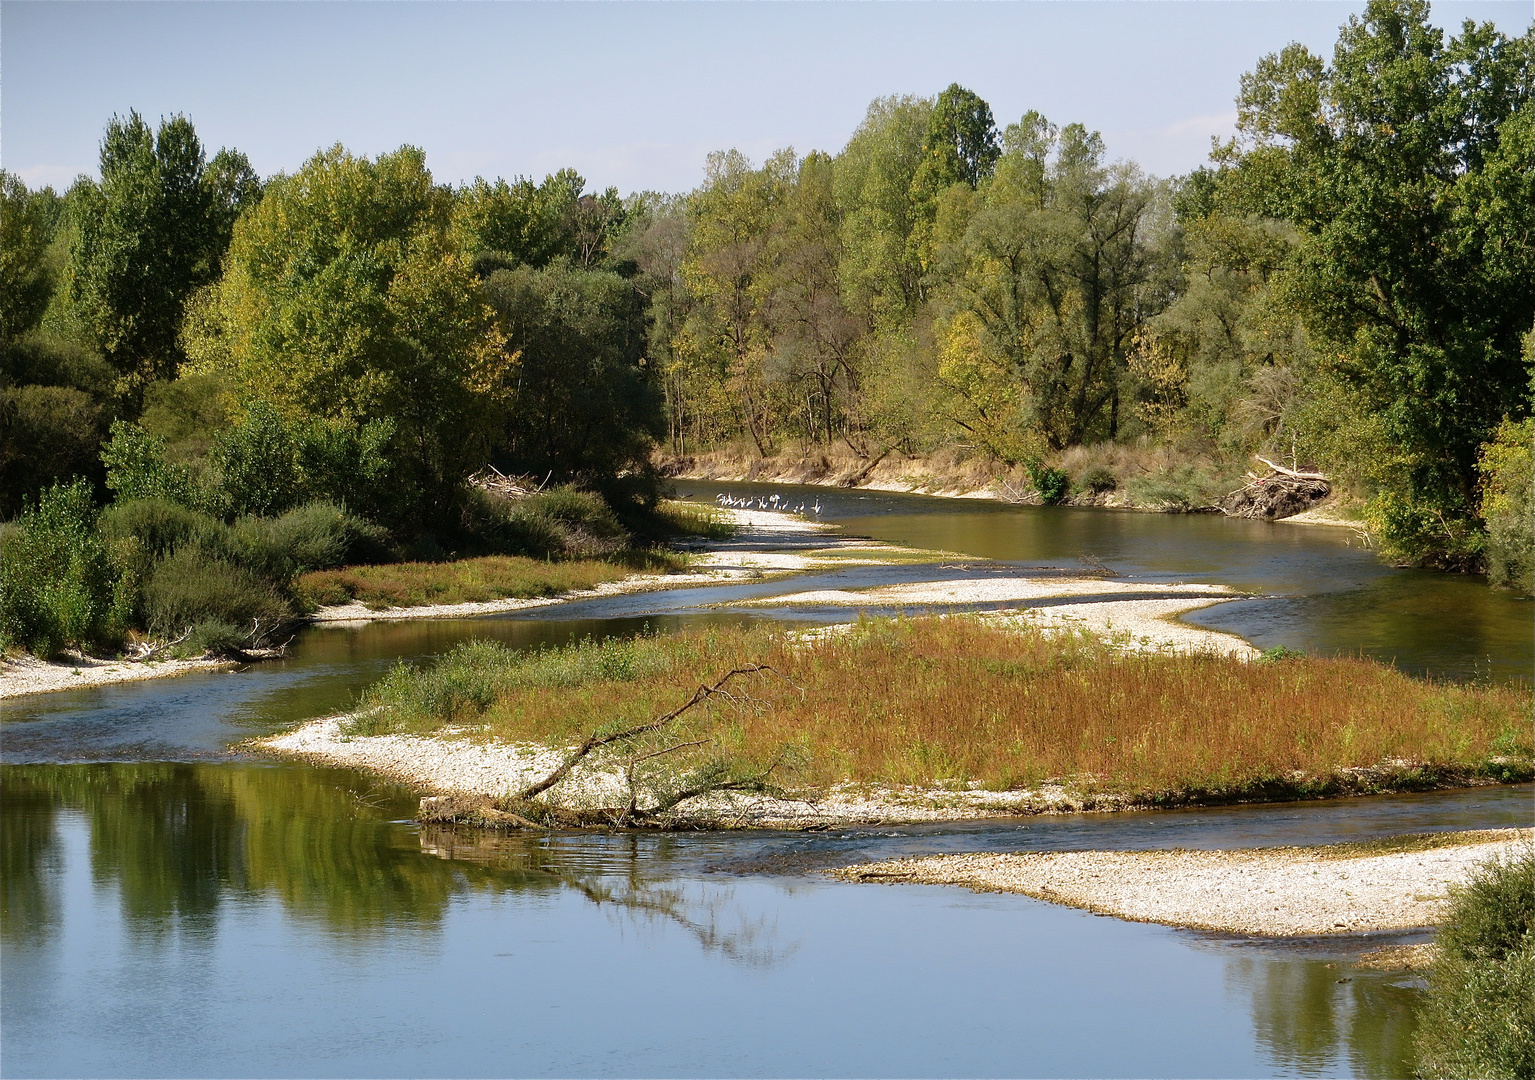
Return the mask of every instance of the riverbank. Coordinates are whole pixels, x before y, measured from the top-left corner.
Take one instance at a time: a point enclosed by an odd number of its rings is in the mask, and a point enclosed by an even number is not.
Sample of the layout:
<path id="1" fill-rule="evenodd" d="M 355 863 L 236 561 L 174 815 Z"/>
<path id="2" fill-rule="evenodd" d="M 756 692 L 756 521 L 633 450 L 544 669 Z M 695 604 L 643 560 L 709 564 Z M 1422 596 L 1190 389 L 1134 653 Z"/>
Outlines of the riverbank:
<path id="1" fill-rule="evenodd" d="M 945 452 L 923 458 L 889 453 L 870 460 L 842 450 L 806 454 L 789 451 L 765 458 L 748 449 L 727 447 L 690 455 L 658 454 L 654 460 L 663 473 L 675 479 L 850 488 L 957 499 L 971 499 L 1040 506 L 1043 502 L 1026 467 Z M 1087 479 L 1059 504 L 1147 512 L 1220 512 L 1217 504 L 1227 487 L 1240 486 L 1237 480 L 1223 486 L 1209 477 L 1191 481 L 1198 470 L 1164 449 L 1140 451 L 1125 447 L 1068 450 L 1061 463 L 1069 474 Z M 1345 501 L 1333 496 L 1298 514 L 1271 520 L 1363 530 L 1364 526 Z M 1112 488 L 1093 487 L 1107 476 L 1114 478 Z"/>
<path id="2" fill-rule="evenodd" d="M 1535 829 L 1512 829 L 1393 838 L 1375 843 L 1230 851 L 1089 851 L 1085 852 L 951 855 L 895 860 L 840 868 L 831 874 L 855 882 L 959 885 L 981 892 L 1013 892 L 1128 920 L 1219 932 L 1280 937 L 1315 936 L 1412 929 L 1435 925 L 1444 918 L 1450 888 L 1465 882 L 1474 867 L 1492 857 L 1509 857 L 1535 840 Z"/>
<path id="3" fill-rule="evenodd" d="M 235 661 L 212 659 L 196 659 L 141 661 L 98 659 L 75 653 L 61 660 L 45 661 L 27 655 L 0 660 L 0 699 L 175 676 L 197 672 L 228 670 L 240 666 Z"/>

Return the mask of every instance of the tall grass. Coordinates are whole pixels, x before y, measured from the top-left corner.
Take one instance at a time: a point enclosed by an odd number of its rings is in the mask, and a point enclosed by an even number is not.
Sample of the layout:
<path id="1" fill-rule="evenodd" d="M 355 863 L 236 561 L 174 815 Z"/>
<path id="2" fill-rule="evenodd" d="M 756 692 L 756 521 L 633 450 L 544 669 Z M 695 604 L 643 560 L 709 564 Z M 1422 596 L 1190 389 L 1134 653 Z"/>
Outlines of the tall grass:
<path id="1" fill-rule="evenodd" d="M 544 597 L 621 579 L 636 571 L 668 572 L 682 569 L 686 564 L 684 557 L 664 552 L 623 551 L 606 560 L 589 559 L 554 562 L 518 556 L 488 556 L 449 562 L 419 562 L 358 566 L 303 574 L 295 581 L 294 592 L 305 609 L 357 601 L 373 609 Z"/>
<path id="2" fill-rule="evenodd" d="M 766 663 L 773 673 L 756 677 L 734 700 L 717 700 L 691 714 L 687 732 L 758 761 L 772 760 L 785 746 L 796 748 L 808 784 L 846 780 L 895 784 L 974 783 L 1000 791 L 1028 787 L 1051 778 L 1072 778 L 1082 789 L 1136 794 L 1259 791 L 1270 784 L 1289 792 L 1322 790 L 1342 770 L 1400 760 L 1435 769 L 1530 771 L 1529 692 L 1523 688 L 1468 687 L 1417 681 L 1386 666 L 1363 660 L 1294 660 L 1258 665 L 1215 656 L 1124 654 L 1088 637 L 1054 637 L 968 618 L 863 621 L 847 632 L 806 641 L 765 627 L 710 630 L 520 654 L 487 643 L 466 647 L 427 669 L 400 668 L 366 694 L 366 731 L 415 730 L 473 722 L 493 737 L 564 745 L 603 725 L 635 724 L 672 709 L 699 684 L 746 663 Z"/>

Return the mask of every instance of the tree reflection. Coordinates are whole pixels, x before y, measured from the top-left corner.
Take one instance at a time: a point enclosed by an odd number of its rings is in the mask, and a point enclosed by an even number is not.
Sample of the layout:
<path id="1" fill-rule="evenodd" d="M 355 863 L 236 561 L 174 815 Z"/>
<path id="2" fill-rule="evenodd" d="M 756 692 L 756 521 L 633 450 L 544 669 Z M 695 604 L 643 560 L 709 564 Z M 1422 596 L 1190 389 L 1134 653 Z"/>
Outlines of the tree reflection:
<path id="1" fill-rule="evenodd" d="M 449 827 L 416 828 L 399 822 L 415 810 L 415 796 L 352 772 L 293 766 L 169 763 L 116 763 L 87 765 L 5 765 L 0 780 L 0 901 L 0 933 L 8 944 L 44 940 L 59 923 L 58 879 L 65 818 L 82 819 L 87 829 L 91 875 L 96 886 L 114 888 L 130 934 L 148 938 L 214 926 L 222 904 L 234 897 L 274 897 L 293 915 L 317 919 L 333 933 L 364 937 L 408 925 L 435 930 L 453 898 L 466 892 L 573 891 L 627 920 L 677 925 L 708 949 L 749 965 L 771 965 L 784 957 L 771 918 L 749 916 L 728 886 L 681 884 L 656 870 L 673 839 L 516 836 Z"/>
<path id="2" fill-rule="evenodd" d="M 1271 1054 L 1277 1071 L 1308 1075 L 1335 1074 L 1341 1062 L 1348 1062 L 1352 1073 L 1368 1077 L 1400 1077 L 1412 1074 L 1412 1037 L 1416 1027 L 1418 991 L 1403 984 L 1403 976 L 1358 970 L 1348 963 L 1329 964 L 1325 959 L 1271 955 L 1237 956 L 1227 969 L 1232 984 L 1252 996 L 1252 1012 L 1256 1038 Z"/>
<path id="3" fill-rule="evenodd" d="M 672 842 L 667 837 L 654 847 L 643 847 L 637 834 L 622 835 L 618 844 L 604 845 L 598 852 L 585 836 L 569 839 L 520 833 L 502 833 L 445 825 L 424 827 L 420 836 L 421 850 L 444 860 L 542 876 L 553 884 L 573 889 L 596 904 L 637 923 L 667 923 L 680 927 L 705 948 L 750 966 L 767 967 L 786 959 L 797 949 L 797 944 L 783 945 L 777 939 L 777 921 L 765 915 L 753 916 L 737 901 L 732 886 L 687 882 L 647 869 L 654 864 L 666 865 L 661 853 Z"/>

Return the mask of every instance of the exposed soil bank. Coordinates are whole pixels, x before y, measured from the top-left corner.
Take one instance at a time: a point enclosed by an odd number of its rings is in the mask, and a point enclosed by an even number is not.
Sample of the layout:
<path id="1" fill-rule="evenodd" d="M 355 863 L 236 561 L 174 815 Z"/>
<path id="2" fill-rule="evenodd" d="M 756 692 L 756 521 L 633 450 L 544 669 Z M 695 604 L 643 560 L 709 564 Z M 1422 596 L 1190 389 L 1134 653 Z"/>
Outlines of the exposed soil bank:
<path id="1" fill-rule="evenodd" d="M 957 855 L 895 860 L 842 868 L 831 873 L 851 881 L 962 885 L 978 891 L 1015 892 L 1129 920 L 1224 932 L 1289 937 L 1405 929 L 1436 925 L 1443 917 L 1450 886 L 1463 883 L 1474 866 L 1492 856 L 1509 855 L 1535 839 L 1535 829 L 1428 835 L 1367 845 L 1215 851 L 1089 852 Z"/>
<path id="2" fill-rule="evenodd" d="M 805 455 L 786 453 L 767 458 L 727 448 L 690 455 L 656 455 L 656 464 L 665 474 L 678 479 L 797 484 L 839 488 L 855 488 L 952 498 L 989 500 L 1036 506 L 1043 503 L 1025 467 L 980 459 L 957 460 L 951 455 L 912 458 L 892 453 L 874 460 L 859 458 L 846 451 Z M 1122 487 L 1107 491 L 1084 491 L 1069 496 L 1062 505 L 1093 506 L 1150 512 L 1168 512 L 1166 503 L 1139 504 Z M 1274 520 L 1362 529 L 1362 523 L 1337 511 L 1335 498 L 1295 515 Z M 1200 512 L 1219 512 L 1213 504 Z"/>

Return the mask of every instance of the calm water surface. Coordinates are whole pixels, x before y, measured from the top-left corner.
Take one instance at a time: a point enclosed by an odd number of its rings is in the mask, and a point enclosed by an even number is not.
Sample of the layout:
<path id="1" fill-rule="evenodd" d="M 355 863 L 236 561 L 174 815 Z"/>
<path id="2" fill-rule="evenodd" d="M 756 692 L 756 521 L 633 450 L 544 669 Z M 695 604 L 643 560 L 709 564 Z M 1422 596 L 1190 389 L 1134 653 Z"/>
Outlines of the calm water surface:
<path id="1" fill-rule="evenodd" d="M 1531 788 L 1193 812 L 1022 819 L 806 834 L 496 836 L 413 825 L 414 794 L 353 772 L 250 760 L 232 743 L 351 705 L 360 689 L 400 659 L 430 657 L 467 638 L 492 636 L 521 647 L 751 616 L 708 610 L 708 602 L 806 587 L 799 580 L 619 598 L 518 617 L 307 631 L 286 660 L 250 670 L 55 694 L 8 704 L 0 730 L 0 1070 L 7 1076 L 795 1075 L 1404 1076 L 1418 990 L 1410 977 L 1353 970 L 1357 941 L 1272 944 L 1120 922 L 1029 900 L 932 887 L 845 885 L 815 871 L 861 859 L 948 851 L 1200 847 L 1322 842 L 1403 832 L 1529 823 Z M 823 515 L 867 535 L 1029 564 L 1070 566 L 1085 554 L 1152 588 L 1171 579 L 1225 582 L 1276 596 L 1214 608 L 1291 646 L 1391 654 L 1441 674 L 1528 673 L 1528 608 L 1432 578 L 1387 571 L 1328 531 L 1199 518 L 1049 511 L 821 492 Z M 1411 640 L 1406 629 L 1426 603 L 1441 604 L 1439 623 Z M 909 571 L 851 571 L 830 580 L 872 585 Z M 1445 620 L 1478 630 L 1469 638 L 1442 632 Z"/>

